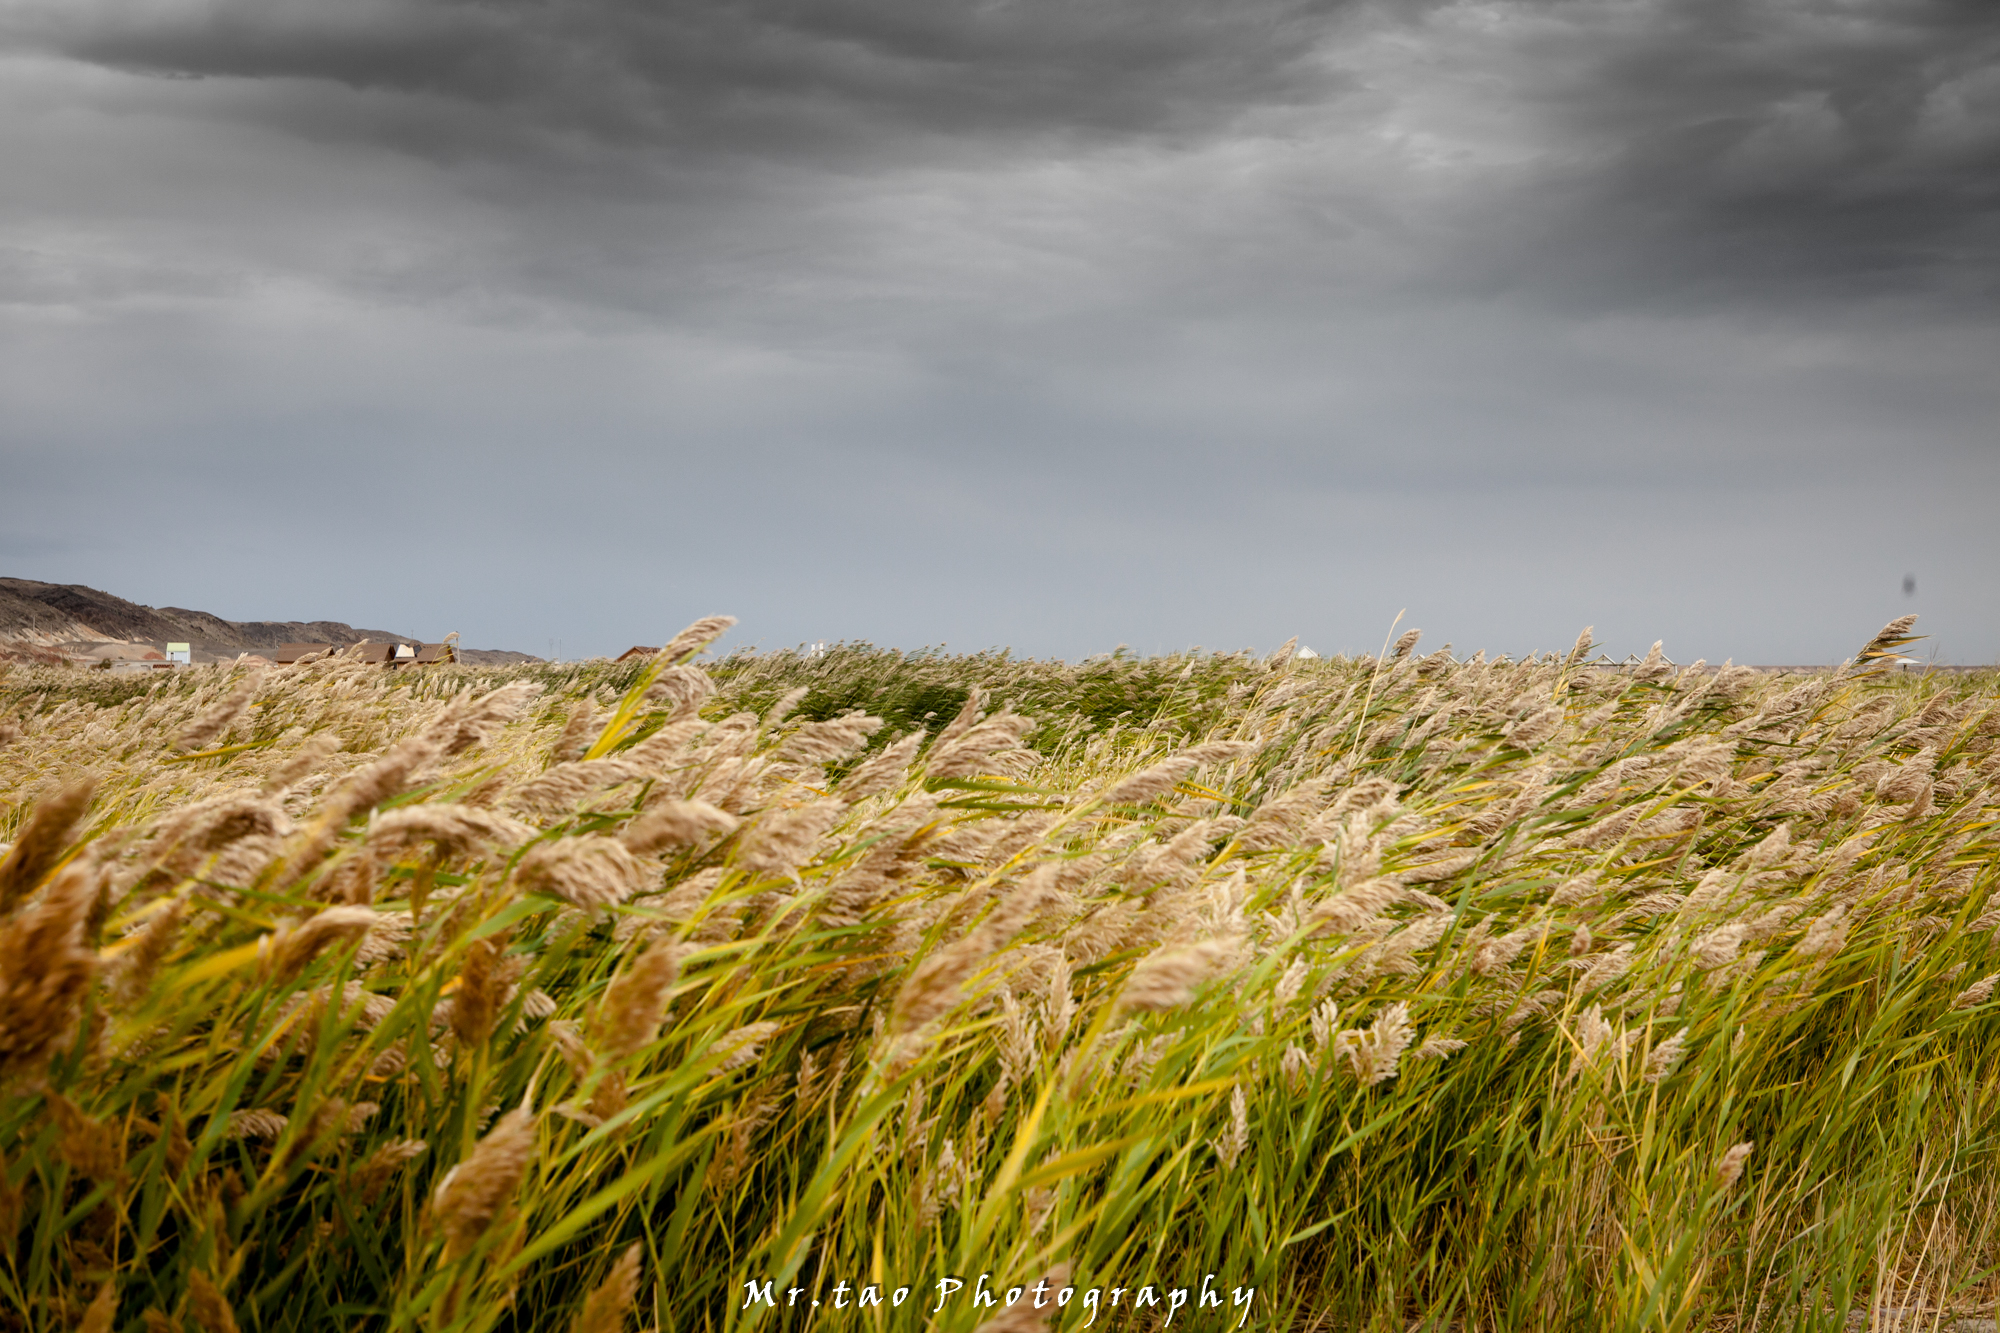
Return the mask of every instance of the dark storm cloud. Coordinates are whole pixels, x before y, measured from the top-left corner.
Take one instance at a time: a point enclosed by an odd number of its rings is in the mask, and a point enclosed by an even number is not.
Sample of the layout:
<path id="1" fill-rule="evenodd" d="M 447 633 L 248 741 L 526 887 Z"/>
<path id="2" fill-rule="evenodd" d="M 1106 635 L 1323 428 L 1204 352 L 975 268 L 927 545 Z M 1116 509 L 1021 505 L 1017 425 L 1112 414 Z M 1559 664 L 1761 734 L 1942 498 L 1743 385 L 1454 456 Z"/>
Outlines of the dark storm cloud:
<path id="1" fill-rule="evenodd" d="M 1341 4 L 1315 0 L 1252 0 L 1221 6 L 1190 0 L 1140 6 L 1032 0 L 926 5 L 859 0 L 801 3 L 699 0 L 669 4 L 448 3 L 342 6 L 228 3 L 190 12 L 53 21 L 40 39 L 75 58 L 157 75 L 312 79 L 454 100 L 527 115 L 535 136 L 571 132 L 625 147 L 817 153 L 885 128 L 924 134 L 1170 134 L 1209 131 L 1255 103 L 1313 98 L 1327 82 L 1303 61 Z"/>
<path id="2" fill-rule="evenodd" d="M 1287 277 L 1225 268 L 1225 300 L 1250 287 L 1351 286 L 1356 276 L 1312 251 L 1371 233 L 1396 253 L 1385 274 L 1413 287 L 1475 294 L 1519 291 L 1602 306 L 1652 298 L 1673 304 L 1892 294 L 1990 302 L 2000 270 L 2000 18 L 1985 0 L 1786 0 L 1375 6 L 1290 0 L 924 3 L 876 0 L 276 5 L 234 0 L 206 6 L 63 8 L 18 26 L 18 37 L 77 59 L 139 73 L 262 81 L 270 91 L 257 110 L 309 136 L 359 137 L 447 162 L 486 162 L 504 173 L 477 186 L 503 196 L 565 187 L 596 196 L 734 200 L 760 162 L 855 176 L 902 167 L 1084 157 L 1112 146 L 1194 147 L 1238 138 L 1277 150 L 1317 140 L 1334 151 L 1297 169 L 1260 202 Z M 330 104 L 315 83 L 391 95 L 386 101 Z M 1208 180 L 1189 188 L 1260 191 L 1268 182 Z M 621 264 L 618 234 L 587 241 Z"/>
<path id="3" fill-rule="evenodd" d="M 1546 257 L 1564 253 L 1584 274 L 1626 256 L 1641 258 L 1675 280 L 1680 301 L 1752 298 L 1782 291 L 1842 298 L 1909 294 L 1911 283 L 1936 294 L 1991 302 L 2000 258 L 2000 13 L 1982 3 L 1879 4 L 1767 3 L 1659 6 L 1655 21 L 1620 33 L 1589 23 L 1532 45 L 1564 137 L 1587 146 L 1568 207 L 1531 278 L 1555 278 Z M 1646 277 L 1639 271 L 1617 285 L 1626 295 Z"/>

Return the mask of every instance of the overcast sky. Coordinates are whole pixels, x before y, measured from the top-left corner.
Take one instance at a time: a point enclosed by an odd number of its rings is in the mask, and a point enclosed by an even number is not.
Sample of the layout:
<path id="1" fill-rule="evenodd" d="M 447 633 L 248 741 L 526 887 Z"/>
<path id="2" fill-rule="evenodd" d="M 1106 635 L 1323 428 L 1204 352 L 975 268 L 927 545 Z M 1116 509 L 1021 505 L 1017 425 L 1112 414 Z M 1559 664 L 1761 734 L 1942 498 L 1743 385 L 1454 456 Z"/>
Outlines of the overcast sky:
<path id="1" fill-rule="evenodd" d="M 1564 648 L 1586 623 L 1618 654 L 1661 640 L 1676 661 L 1833 662 L 1909 610 L 1943 661 L 2000 660 L 2000 13 L 1993 0 L 1561 0 L 1396 4 L 1255 0 L 0 0 L 0 571 L 242 618 L 329 618 L 542 653 L 614 652 L 717 610 L 742 618 L 731 644 L 849 639 L 1078 657 L 1112 648 L 1273 647 L 1292 634 L 1322 652 L 1377 650 L 1396 615 L 1464 653 Z"/>

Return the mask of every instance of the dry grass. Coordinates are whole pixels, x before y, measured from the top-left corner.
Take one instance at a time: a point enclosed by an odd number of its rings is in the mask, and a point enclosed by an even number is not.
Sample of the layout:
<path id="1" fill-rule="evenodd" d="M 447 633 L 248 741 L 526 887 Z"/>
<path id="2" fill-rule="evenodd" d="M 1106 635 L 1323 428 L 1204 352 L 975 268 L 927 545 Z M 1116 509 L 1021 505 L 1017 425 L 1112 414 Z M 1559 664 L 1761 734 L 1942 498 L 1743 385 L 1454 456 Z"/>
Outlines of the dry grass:
<path id="1" fill-rule="evenodd" d="M 968 1302 L 980 1273 L 1002 1290 L 1061 1272 L 1080 1294 L 1049 1326 L 1080 1327 L 1094 1287 L 1099 1327 L 1153 1327 L 1168 1308 L 1110 1307 L 1109 1289 L 1255 1288 L 1251 1326 L 1331 1329 L 1838 1328 L 1851 1308 L 1942 1315 L 1991 1307 L 1995 1243 L 1998 706 L 1993 679 L 1590 667 L 1578 652 L 1515 663 L 1398 653 L 1383 662 L 1196 655 L 1064 665 L 842 649 L 690 662 L 722 622 L 702 622 L 647 665 L 384 673 L 338 659 L 260 677 L 207 668 L 142 682 L 33 670 L 0 679 L 0 1067 L 0 1329 L 803 1327 L 839 1284 L 914 1288 L 908 1305 L 830 1312 L 823 1324 L 970 1329 L 997 1314 Z M 1187 1306 L 1174 1322 L 1232 1328 L 1242 1309 Z M 771 1279 L 781 1307 L 744 1309 L 745 1282 Z M 967 1287 L 933 1318 L 940 1277 Z M 993 1327 L 1041 1327 L 1023 1307 Z"/>

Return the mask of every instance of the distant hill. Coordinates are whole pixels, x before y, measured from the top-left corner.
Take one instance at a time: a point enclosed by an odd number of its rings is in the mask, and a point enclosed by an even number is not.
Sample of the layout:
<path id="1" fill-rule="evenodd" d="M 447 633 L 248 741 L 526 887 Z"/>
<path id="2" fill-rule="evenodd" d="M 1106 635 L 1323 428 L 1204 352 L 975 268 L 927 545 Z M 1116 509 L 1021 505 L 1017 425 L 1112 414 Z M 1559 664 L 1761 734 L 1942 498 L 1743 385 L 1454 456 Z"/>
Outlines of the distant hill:
<path id="1" fill-rule="evenodd" d="M 196 662 L 264 651 L 289 642 L 319 642 L 344 647 L 363 640 L 413 642 L 441 637 L 437 632 L 423 636 L 404 635 L 385 630 L 357 628 L 342 622 L 235 622 L 201 611 L 175 607 L 147 607 L 83 585 L 66 585 L 0 577 L 0 656 L 49 661 L 91 656 L 92 650 L 120 644 L 160 649 L 168 642 L 189 642 Z M 460 661 L 487 665 L 536 660 L 531 655 L 507 650 L 459 649 Z"/>

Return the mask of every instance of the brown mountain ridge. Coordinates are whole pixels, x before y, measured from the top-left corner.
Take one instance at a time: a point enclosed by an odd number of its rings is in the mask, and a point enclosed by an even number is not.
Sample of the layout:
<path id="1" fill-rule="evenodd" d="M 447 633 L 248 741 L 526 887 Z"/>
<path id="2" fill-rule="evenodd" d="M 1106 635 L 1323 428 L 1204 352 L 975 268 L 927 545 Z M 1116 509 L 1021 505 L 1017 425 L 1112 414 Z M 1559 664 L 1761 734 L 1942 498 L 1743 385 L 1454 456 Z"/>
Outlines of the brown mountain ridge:
<path id="1" fill-rule="evenodd" d="M 440 635 L 413 636 L 330 621 L 231 621 L 203 611 L 177 607 L 150 607 L 87 586 L 0 577 L 0 656 L 45 660 L 82 658 L 115 645 L 161 649 L 169 642 L 189 642 L 196 662 L 234 656 L 243 652 L 261 653 L 285 643 L 314 642 L 344 647 L 363 640 L 378 642 L 415 642 Z M 534 660 L 530 655 L 509 651 L 460 648 L 460 661 L 491 665 Z"/>

